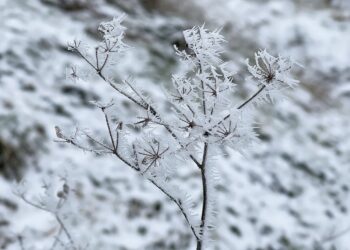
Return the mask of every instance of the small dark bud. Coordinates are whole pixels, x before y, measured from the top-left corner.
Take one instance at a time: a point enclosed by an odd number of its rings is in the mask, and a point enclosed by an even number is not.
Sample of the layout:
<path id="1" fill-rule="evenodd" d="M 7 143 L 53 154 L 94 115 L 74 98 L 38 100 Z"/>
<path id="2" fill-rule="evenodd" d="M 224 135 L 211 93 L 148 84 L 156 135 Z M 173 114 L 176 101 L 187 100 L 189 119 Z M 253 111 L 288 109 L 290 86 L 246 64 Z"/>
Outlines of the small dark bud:
<path id="1" fill-rule="evenodd" d="M 61 198 L 65 198 L 65 196 L 64 192 L 60 191 L 57 193 L 57 197 Z"/>
<path id="2" fill-rule="evenodd" d="M 122 130 L 123 126 L 123 122 L 119 122 L 117 125 L 117 130 Z"/>
<path id="3" fill-rule="evenodd" d="M 65 183 L 63 186 L 63 192 L 66 194 L 68 194 L 70 189 L 68 185 Z"/>

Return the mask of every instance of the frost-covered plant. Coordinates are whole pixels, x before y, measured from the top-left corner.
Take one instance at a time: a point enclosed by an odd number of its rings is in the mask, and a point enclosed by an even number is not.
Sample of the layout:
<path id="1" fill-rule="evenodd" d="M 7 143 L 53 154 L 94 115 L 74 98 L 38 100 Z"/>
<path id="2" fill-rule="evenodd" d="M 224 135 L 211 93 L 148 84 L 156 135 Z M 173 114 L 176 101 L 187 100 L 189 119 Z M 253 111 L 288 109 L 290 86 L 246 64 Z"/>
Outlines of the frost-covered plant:
<path id="1" fill-rule="evenodd" d="M 55 250 L 78 250 L 87 249 L 87 244 L 82 244 L 75 241 L 74 236 L 70 229 L 70 221 L 77 218 L 72 216 L 72 210 L 78 210 L 77 201 L 74 196 L 76 196 L 76 191 L 74 187 L 74 183 L 70 176 L 66 172 L 56 176 L 49 176 L 43 179 L 41 186 L 43 192 L 37 196 L 31 197 L 28 193 L 28 186 L 26 181 L 22 181 L 15 190 L 15 194 L 21 198 L 24 202 L 33 207 L 51 215 L 56 222 L 57 226 L 53 231 L 55 236 L 46 249 Z M 32 249 L 27 247 L 25 240 L 26 236 L 20 235 L 18 237 L 19 244 L 22 250 Z"/>
<path id="2" fill-rule="evenodd" d="M 107 67 L 113 63 L 113 59 L 128 48 L 123 41 L 126 28 L 122 24 L 124 16 L 100 24 L 99 30 L 103 36 L 102 41 L 90 50 L 79 41 L 75 41 L 69 44 L 69 49 L 77 54 L 90 65 L 96 74 L 119 94 L 135 105 L 138 115 L 126 121 L 114 115 L 115 119 L 112 119 L 110 110 L 114 103 L 95 103 L 103 114 L 109 141 L 105 142 L 92 136 L 83 130 L 77 130 L 73 136 L 66 135 L 61 128 L 56 127 L 56 134 L 60 142 L 69 143 L 83 150 L 99 154 L 108 154 L 113 155 L 126 165 L 134 170 L 155 186 L 171 200 L 180 210 L 196 241 L 197 250 L 207 248 L 211 237 L 211 233 L 215 228 L 215 184 L 220 171 L 216 165 L 215 157 L 220 153 L 219 148 L 225 146 L 241 151 L 256 139 L 251 115 L 243 110 L 248 106 L 254 106 L 262 101 L 275 99 L 284 89 L 295 86 L 296 81 L 288 77 L 293 63 L 288 59 L 272 56 L 263 50 L 255 54 L 255 65 L 248 64 L 248 69 L 258 84 L 257 91 L 244 102 L 238 104 L 232 103 L 232 95 L 235 85 L 232 80 L 233 73 L 229 71 L 228 63 L 222 61 L 221 56 L 225 40 L 218 30 L 210 31 L 203 26 L 184 31 L 184 37 L 187 44 L 186 50 L 175 49 L 176 53 L 187 66 L 186 71 L 172 76 L 173 88 L 167 92 L 167 96 L 172 108 L 171 114 L 165 114 L 143 91 L 138 89 L 134 83 L 127 80 L 119 84 L 108 74 Z M 193 206 L 188 194 L 170 182 L 171 176 L 179 164 L 193 166 L 200 172 L 203 196 L 201 213 L 198 217 L 193 210 Z M 78 78 L 76 69 L 73 67 L 72 78 Z M 138 128 L 139 134 L 135 135 L 135 128 Z M 90 144 L 84 143 L 85 138 Z"/>

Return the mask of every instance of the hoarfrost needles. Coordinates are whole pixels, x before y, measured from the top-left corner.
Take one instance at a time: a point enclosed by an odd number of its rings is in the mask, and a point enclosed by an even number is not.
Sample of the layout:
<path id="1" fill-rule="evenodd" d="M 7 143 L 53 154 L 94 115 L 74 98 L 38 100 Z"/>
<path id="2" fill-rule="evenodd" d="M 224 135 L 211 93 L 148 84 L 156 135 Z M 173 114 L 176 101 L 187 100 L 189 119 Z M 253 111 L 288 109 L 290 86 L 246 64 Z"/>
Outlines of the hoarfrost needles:
<path id="1" fill-rule="evenodd" d="M 293 88 L 300 82 L 296 80 L 291 78 L 290 74 L 292 67 L 295 63 L 291 59 L 280 56 L 275 57 L 271 55 L 265 50 L 259 50 L 255 55 L 255 65 L 250 65 L 248 59 L 247 62 L 248 70 L 251 74 L 258 82 L 259 87 L 263 88 L 264 92 L 259 97 L 272 100 L 277 99 L 283 94 L 283 90 L 287 88 Z M 259 98 L 255 99 L 259 101 Z"/>
<path id="2" fill-rule="evenodd" d="M 293 62 L 280 56 L 274 57 L 263 50 L 255 53 L 255 65 L 251 65 L 247 62 L 248 70 L 257 81 L 260 89 L 244 102 L 238 105 L 231 102 L 234 89 L 233 73 L 228 70 L 228 63 L 220 59 L 224 49 L 223 45 L 225 41 L 219 30 L 210 31 L 203 26 L 186 30 L 183 34 L 188 47 L 184 50 L 175 49 L 176 53 L 187 66 L 186 71 L 172 76 L 173 87 L 167 94 L 174 112 L 170 115 L 163 113 L 143 91 L 139 89 L 133 81 L 127 80 L 117 84 L 104 68 L 111 63 L 109 55 L 113 53 L 117 55 L 125 51 L 128 46 L 123 43 L 125 28 L 122 24 L 125 16 L 121 16 L 110 21 L 102 23 L 99 27 L 103 39 L 93 50 L 81 51 L 81 42 L 75 41 L 68 47 L 80 56 L 92 69 L 99 78 L 116 91 L 119 95 L 135 105 L 138 113 L 133 122 L 117 117 L 111 119 L 109 111 L 113 105 L 98 105 L 105 124 L 107 141 L 85 133 L 80 136 L 66 136 L 60 127 L 55 128 L 60 142 L 65 142 L 89 152 L 113 155 L 154 185 L 179 208 L 197 243 L 197 250 L 209 247 L 211 233 L 215 227 L 216 216 L 215 187 L 220 171 L 215 160 L 221 146 L 227 146 L 240 151 L 256 140 L 252 117 L 247 106 L 260 100 L 264 100 L 287 87 L 294 87 L 298 82 L 289 77 Z M 193 209 L 193 204 L 188 193 L 171 182 L 171 176 L 184 161 L 188 167 L 194 166 L 200 172 L 203 194 L 201 216 L 197 216 Z M 89 144 L 81 138 L 88 139 Z"/>

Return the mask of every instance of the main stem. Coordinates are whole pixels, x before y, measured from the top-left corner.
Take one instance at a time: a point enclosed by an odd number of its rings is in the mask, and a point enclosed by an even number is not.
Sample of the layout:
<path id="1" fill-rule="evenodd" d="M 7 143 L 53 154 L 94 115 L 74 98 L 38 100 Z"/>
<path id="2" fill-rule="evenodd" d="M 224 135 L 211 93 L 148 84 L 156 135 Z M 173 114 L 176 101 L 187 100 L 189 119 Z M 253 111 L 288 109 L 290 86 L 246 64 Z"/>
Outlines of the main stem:
<path id="1" fill-rule="evenodd" d="M 203 198 L 202 210 L 201 217 L 201 226 L 200 226 L 202 231 L 201 234 L 202 237 L 197 240 L 197 245 L 196 250 L 202 250 L 203 244 L 203 237 L 206 225 L 206 220 L 207 208 L 208 198 L 206 172 L 206 166 L 208 150 L 208 143 L 204 143 L 203 157 L 202 162 L 200 166 L 202 184 Z"/>
<path id="2" fill-rule="evenodd" d="M 208 148 L 208 143 L 206 142 L 204 143 L 202 161 L 199 167 L 201 172 L 203 199 L 201 217 L 201 223 L 200 227 L 201 231 L 200 234 L 201 234 L 199 239 L 197 239 L 197 245 L 196 250 L 202 250 L 203 244 L 203 239 L 205 236 L 206 223 L 207 205 L 208 197 L 207 186 L 206 171 L 206 167 Z M 204 114 L 205 118 L 207 114 L 206 109 L 206 103 L 205 94 L 204 83 L 201 79 L 202 97 L 203 114 Z M 203 66 L 201 61 L 199 59 L 199 70 L 200 74 L 203 73 Z M 201 35 L 200 32 L 199 30 L 199 35 Z"/>

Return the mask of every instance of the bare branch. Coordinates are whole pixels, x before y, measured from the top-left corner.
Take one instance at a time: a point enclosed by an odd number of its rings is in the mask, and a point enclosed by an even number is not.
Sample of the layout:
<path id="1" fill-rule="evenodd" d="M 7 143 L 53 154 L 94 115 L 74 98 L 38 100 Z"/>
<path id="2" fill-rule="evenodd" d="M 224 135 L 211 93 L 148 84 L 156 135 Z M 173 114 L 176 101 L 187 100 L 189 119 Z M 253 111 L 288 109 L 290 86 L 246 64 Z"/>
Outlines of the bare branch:
<path id="1" fill-rule="evenodd" d="M 98 51 L 99 47 L 96 47 L 95 50 L 96 66 L 96 69 L 100 70 L 99 64 L 99 60 Z"/>
<path id="2" fill-rule="evenodd" d="M 78 48 L 77 47 L 74 51 L 88 63 L 91 67 L 97 71 L 98 71 L 98 69 L 87 57 L 82 54 Z"/>
<path id="3" fill-rule="evenodd" d="M 39 204 L 37 204 L 31 201 L 26 198 L 24 193 L 19 193 L 21 194 L 17 194 L 22 200 L 33 207 L 34 207 L 40 210 L 47 212 L 52 213 L 52 211 Z"/>
<path id="4" fill-rule="evenodd" d="M 92 141 L 97 144 L 110 151 L 113 152 L 113 148 L 111 148 L 103 143 L 97 140 L 91 136 L 87 133 L 83 131 L 84 135 Z"/>
<path id="5" fill-rule="evenodd" d="M 55 235 L 55 239 L 52 244 L 50 248 L 50 250 L 54 250 L 56 247 L 59 242 L 60 244 L 60 237 L 63 230 L 63 227 L 62 229 L 61 225 L 58 233 L 56 237 Z"/>
<path id="6" fill-rule="evenodd" d="M 203 112 L 205 116 L 206 114 L 206 105 L 205 86 L 203 81 L 202 79 L 200 80 L 201 84 L 202 98 L 202 102 Z M 202 74 L 203 72 L 202 64 L 200 60 L 199 62 L 200 67 L 199 69 L 199 73 Z"/>
<path id="7" fill-rule="evenodd" d="M 99 69 L 100 72 L 102 72 L 102 71 L 106 65 L 109 58 L 109 54 L 106 54 L 105 60 L 104 61 L 102 65 Z"/>
<path id="8" fill-rule="evenodd" d="M 200 238 L 195 229 L 194 225 L 191 224 L 189 220 L 189 218 L 187 214 L 182 206 L 182 202 L 179 200 L 175 198 L 163 188 L 159 185 L 153 180 L 151 179 L 147 179 L 152 183 L 161 191 L 171 200 L 177 205 L 184 217 L 187 223 L 191 229 L 192 233 L 198 242 Z"/>
<path id="9" fill-rule="evenodd" d="M 57 221 L 60 225 L 63 231 L 67 237 L 70 243 L 74 250 L 78 249 L 77 248 L 72 237 L 67 229 L 65 225 L 61 219 L 58 214 L 55 214 L 55 217 Z"/>
<path id="10" fill-rule="evenodd" d="M 110 125 L 109 120 L 104 108 L 101 109 L 104 114 L 105 119 L 108 130 L 109 136 L 110 136 L 110 140 L 112 144 L 113 148 L 113 150 L 116 154 L 117 150 L 114 139 L 112 133 L 112 131 Z"/>
<path id="11" fill-rule="evenodd" d="M 241 109 L 249 103 L 261 93 L 266 87 L 266 85 L 263 85 L 261 88 L 248 99 L 240 105 L 236 108 L 238 109 Z"/>
<path id="12" fill-rule="evenodd" d="M 74 146 L 84 151 L 94 153 L 98 155 L 107 154 L 113 154 L 113 151 L 109 151 L 99 150 L 91 148 L 86 147 L 78 143 L 75 140 L 71 139 L 67 139 L 69 138 L 62 140 L 55 140 L 55 142 L 64 143 L 72 144 Z"/>

